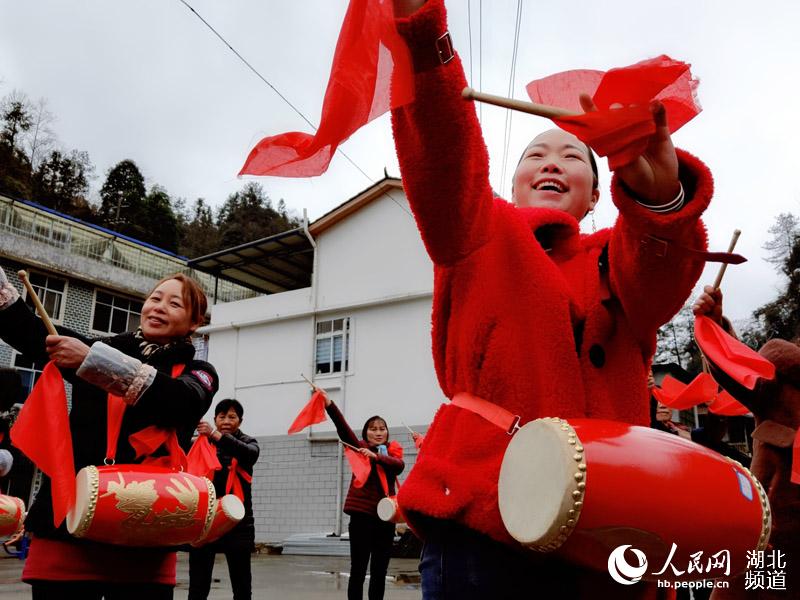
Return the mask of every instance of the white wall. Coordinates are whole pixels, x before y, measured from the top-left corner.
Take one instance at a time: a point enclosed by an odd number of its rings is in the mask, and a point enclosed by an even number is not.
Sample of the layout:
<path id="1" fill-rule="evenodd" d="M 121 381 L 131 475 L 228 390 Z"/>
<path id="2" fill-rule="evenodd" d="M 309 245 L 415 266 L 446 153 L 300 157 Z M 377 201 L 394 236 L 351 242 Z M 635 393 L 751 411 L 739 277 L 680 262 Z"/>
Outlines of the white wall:
<path id="1" fill-rule="evenodd" d="M 319 308 L 334 307 L 374 299 L 432 290 L 433 270 L 402 190 L 389 191 L 396 202 L 384 195 L 377 199 L 324 232 L 317 241 L 319 256 L 318 286 L 319 288 Z"/>
<path id="2" fill-rule="evenodd" d="M 244 432 L 256 436 L 282 435 L 309 397 L 311 388 L 301 379 L 301 372 L 311 378 L 314 347 L 314 315 L 320 320 L 350 316 L 350 367 L 344 382 L 341 374 L 319 376 L 313 379 L 341 406 L 352 427 L 358 431 L 366 418 L 380 413 L 393 428 L 402 423 L 419 427 L 430 422 L 443 397 L 436 380 L 431 357 L 430 327 L 432 268 L 411 216 L 385 195 L 323 232 L 318 239 L 318 306 L 314 311 L 315 293 L 309 288 L 214 306 L 209 328 L 209 360 L 219 371 L 221 388 L 215 400 L 235 396 L 245 407 Z M 315 434 L 333 430 L 329 421 L 312 428 Z M 391 194 L 407 208 L 402 191 L 394 190 Z"/>

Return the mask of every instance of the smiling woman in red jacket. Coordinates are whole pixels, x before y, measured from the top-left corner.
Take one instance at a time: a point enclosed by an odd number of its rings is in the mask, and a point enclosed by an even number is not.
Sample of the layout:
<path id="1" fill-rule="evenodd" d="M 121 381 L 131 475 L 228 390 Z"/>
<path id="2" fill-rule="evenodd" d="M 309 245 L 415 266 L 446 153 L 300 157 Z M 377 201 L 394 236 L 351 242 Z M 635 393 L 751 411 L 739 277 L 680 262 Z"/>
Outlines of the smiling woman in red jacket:
<path id="1" fill-rule="evenodd" d="M 385 581 L 395 530 L 394 524 L 382 521 L 377 515 L 377 504 L 384 497 L 395 494 L 396 478 L 404 469 L 402 446 L 395 441 L 390 441 L 387 424 L 383 418 L 376 415 L 367 419 L 362 430 L 362 439 L 358 439 L 335 404 L 325 395 L 326 411 L 335 425 L 340 438 L 344 443 L 357 448 L 359 452 L 370 460 L 371 468 L 368 478 L 360 487 L 352 477 L 343 509 L 350 517 L 348 529 L 350 542 L 351 568 L 348 590 L 348 600 L 360 600 L 363 596 L 363 586 L 368 562 L 370 567 L 369 600 L 383 600 Z"/>
<path id="2" fill-rule="evenodd" d="M 571 134 L 558 130 L 544 132 L 528 145 L 513 177 L 512 202 L 495 197 L 489 183 L 487 153 L 473 106 L 460 97 L 466 83 L 460 61 L 441 41 L 447 30 L 443 0 L 395 0 L 398 29 L 410 48 L 415 71 L 415 102 L 393 111 L 393 127 L 404 186 L 428 253 L 434 261 L 433 356 L 440 387 L 450 399 L 467 394 L 504 408 L 524 423 L 543 416 L 606 418 L 645 426 L 649 421 L 646 377 L 658 329 L 682 306 L 704 266 L 684 249 L 705 249 L 706 235 L 699 218 L 712 195 L 712 176 L 697 158 L 673 148 L 661 104 L 651 107 L 656 130 L 642 156 L 616 171 L 610 188 L 620 215 L 613 227 L 587 236 L 579 233 L 579 222 L 600 199 L 589 148 Z M 498 509 L 497 477 L 509 435 L 474 412 L 452 402 L 441 406 L 426 436 L 424 450 L 397 497 L 404 514 L 426 543 L 421 564 L 423 598 L 511 598 L 533 585 L 542 597 L 643 597 L 649 590 L 642 585 L 606 590 L 608 575 L 561 565 L 556 559 L 522 554 L 503 526 Z"/>

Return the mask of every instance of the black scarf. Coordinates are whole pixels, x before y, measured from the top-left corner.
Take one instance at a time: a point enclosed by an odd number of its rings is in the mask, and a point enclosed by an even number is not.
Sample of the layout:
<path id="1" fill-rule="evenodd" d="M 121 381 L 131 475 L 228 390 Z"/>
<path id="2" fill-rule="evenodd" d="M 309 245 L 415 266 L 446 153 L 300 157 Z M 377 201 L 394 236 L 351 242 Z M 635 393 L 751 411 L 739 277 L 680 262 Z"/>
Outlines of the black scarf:
<path id="1" fill-rule="evenodd" d="M 194 348 L 190 336 L 175 339 L 165 344 L 160 344 L 146 340 L 143 335 L 141 326 L 133 332 L 133 337 L 138 346 L 139 352 L 145 363 L 157 362 L 166 355 L 185 355 L 191 349 L 190 357 L 194 355 Z"/>

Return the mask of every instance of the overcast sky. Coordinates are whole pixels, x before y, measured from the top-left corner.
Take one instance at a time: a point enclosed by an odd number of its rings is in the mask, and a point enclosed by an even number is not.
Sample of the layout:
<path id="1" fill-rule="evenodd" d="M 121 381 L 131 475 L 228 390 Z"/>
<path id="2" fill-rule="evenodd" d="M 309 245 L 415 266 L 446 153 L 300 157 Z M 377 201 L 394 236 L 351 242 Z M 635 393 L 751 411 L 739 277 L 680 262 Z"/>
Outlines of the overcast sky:
<path id="1" fill-rule="evenodd" d="M 251 147 L 262 137 L 290 130 L 309 130 L 300 117 L 258 78 L 179 0 L 86 0 L 67 2 L 52 0 L 0 0 L 0 97 L 18 88 L 34 100 L 44 97 L 58 120 L 54 127 L 64 148 L 86 150 L 96 168 L 95 190 L 101 185 L 107 170 L 122 159 L 134 159 L 151 185 L 157 183 L 191 203 L 200 196 L 216 207 L 245 183 L 235 177 Z M 714 172 L 717 193 L 705 219 L 713 248 L 725 249 L 735 227 L 744 231 L 737 249 L 751 261 L 728 270 L 724 284 L 727 312 L 738 320 L 774 297 L 785 283 L 763 259 L 767 229 L 780 211 L 800 214 L 800 179 L 798 175 L 800 120 L 795 104 L 800 96 L 800 2 L 789 0 L 737 0 L 662 2 L 639 0 L 574 0 L 568 3 L 524 0 L 513 96 L 527 100 L 524 87 L 531 80 L 568 69 L 621 67 L 662 53 L 692 63 L 704 111 L 674 136 L 676 144 L 702 157 Z M 310 120 L 317 124 L 333 51 L 346 6 L 346 0 L 187 0 L 219 33 Z M 517 2 L 511 0 L 449 0 L 450 30 L 474 87 L 505 96 L 508 92 Z M 326 174 L 312 179 L 259 178 L 269 195 L 301 213 L 305 207 L 312 221 L 372 183 L 339 154 Z M 374 181 L 388 173 L 399 174 L 387 115 L 357 133 L 341 147 Z M 481 114 L 491 158 L 492 184 L 503 196 L 509 195 L 509 175 L 501 182 L 505 111 L 483 106 Z M 509 170 L 529 139 L 549 125 L 541 119 L 515 114 L 507 157 Z M 615 213 L 607 193 L 608 173 L 601 175 L 603 193 L 596 217 L 598 228 L 612 224 Z M 718 267 L 710 266 L 703 281 L 712 281 Z M 398 207 L 398 218 L 411 218 Z"/>

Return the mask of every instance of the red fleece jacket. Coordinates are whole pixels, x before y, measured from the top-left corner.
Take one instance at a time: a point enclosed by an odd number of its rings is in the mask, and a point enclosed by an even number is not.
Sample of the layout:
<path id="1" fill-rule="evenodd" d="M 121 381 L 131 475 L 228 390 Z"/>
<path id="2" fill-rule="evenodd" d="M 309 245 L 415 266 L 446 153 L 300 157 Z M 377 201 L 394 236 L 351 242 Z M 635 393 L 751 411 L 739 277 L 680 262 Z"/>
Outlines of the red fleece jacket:
<path id="1" fill-rule="evenodd" d="M 427 249 L 435 265 L 432 338 L 435 367 L 442 390 L 451 399 L 457 392 L 470 392 L 522 416 L 522 423 L 544 416 L 606 418 L 647 426 L 649 419 L 646 374 L 654 350 L 657 329 L 678 311 L 702 272 L 703 262 L 683 258 L 671 244 L 665 257 L 641 243 L 648 234 L 668 239 L 685 247 L 705 249 L 707 236 L 699 217 L 711 199 L 713 184 L 709 171 L 699 160 L 679 150 L 680 177 L 689 201 L 679 212 L 658 215 L 636 204 L 616 178 L 612 182 L 613 199 L 620 213 L 615 226 L 588 236 L 579 233 L 577 220 L 565 212 L 543 208 L 518 208 L 492 195 L 488 175 L 488 158 L 473 105 L 459 96 L 466 83 L 459 57 L 442 66 L 436 58 L 435 40 L 447 30 L 442 0 L 431 0 L 408 19 L 398 19 L 398 28 L 410 46 L 416 70 L 414 103 L 393 112 L 393 127 L 405 189 Z M 424 529 L 418 515 L 453 520 L 502 541 L 512 542 L 501 522 L 497 501 L 497 478 L 509 435 L 475 414 L 448 404 L 440 408 L 427 434 L 417 462 L 397 498 L 413 526 Z M 598 265 L 604 246 L 609 247 L 605 278 Z"/>

